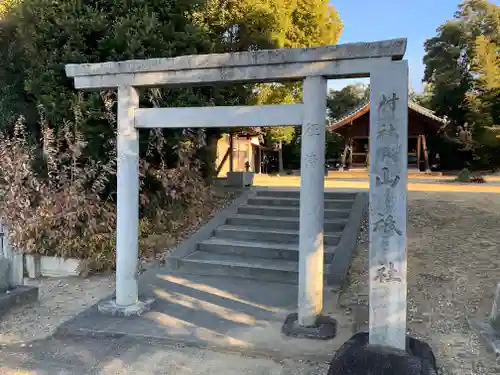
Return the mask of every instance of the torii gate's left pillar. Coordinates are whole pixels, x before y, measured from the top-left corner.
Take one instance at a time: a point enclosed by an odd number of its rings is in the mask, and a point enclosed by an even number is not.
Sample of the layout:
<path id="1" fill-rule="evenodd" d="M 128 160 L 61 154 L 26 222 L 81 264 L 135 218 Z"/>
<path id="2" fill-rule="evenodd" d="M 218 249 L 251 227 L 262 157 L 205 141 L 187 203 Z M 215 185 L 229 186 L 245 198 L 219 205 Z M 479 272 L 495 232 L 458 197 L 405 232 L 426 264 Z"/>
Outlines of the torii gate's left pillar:
<path id="1" fill-rule="evenodd" d="M 139 106 L 139 95 L 137 89 L 131 86 L 119 86 L 118 90 L 117 131 L 117 222 L 116 245 L 117 249 L 116 258 L 116 299 L 99 303 L 98 308 L 99 312 L 115 315 L 138 315 L 150 308 L 155 299 L 138 300 L 138 283 L 139 227 L 138 223 L 139 211 L 139 133 L 135 126 L 135 113 Z"/>

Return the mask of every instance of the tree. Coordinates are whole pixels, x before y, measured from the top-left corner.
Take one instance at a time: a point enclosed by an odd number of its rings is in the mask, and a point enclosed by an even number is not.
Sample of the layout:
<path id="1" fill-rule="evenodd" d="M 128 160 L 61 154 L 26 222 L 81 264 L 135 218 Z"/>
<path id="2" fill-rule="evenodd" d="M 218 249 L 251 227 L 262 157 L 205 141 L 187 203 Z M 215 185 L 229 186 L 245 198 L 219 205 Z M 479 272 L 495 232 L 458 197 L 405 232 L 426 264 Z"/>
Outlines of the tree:
<path id="1" fill-rule="evenodd" d="M 0 2 L 0 20 L 3 19 L 3 18 L 6 13 L 14 4 L 16 0 L 2 0 L 2 2 Z"/>
<path id="2" fill-rule="evenodd" d="M 294 104 L 300 100 L 298 91 L 286 85 L 280 84 L 259 84 L 254 91 L 255 99 L 254 103 L 258 105 L 267 104 Z M 279 168 L 279 172 L 282 173 L 284 169 L 283 162 L 283 145 L 291 143 L 295 136 L 295 126 L 279 126 L 277 127 L 268 127 L 264 128 L 265 140 L 270 146 L 278 150 Z"/>
<path id="3" fill-rule="evenodd" d="M 466 0 L 460 4 L 454 18 L 446 22 L 438 28 L 436 36 L 427 40 L 424 45 L 426 53 L 424 57 L 425 70 L 424 82 L 432 84 L 433 92 L 431 103 L 438 115 L 447 115 L 454 122 L 455 126 L 462 124 L 467 120 L 468 108 L 465 104 L 466 94 L 473 89 L 474 81 L 474 75 L 471 70 L 475 52 L 476 40 L 480 35 L 484 35 L 494 42 L 499 41 L 500 35 L 500 7 L 487 0 Z"/>
<path id="4" fill-rule="evenodd" d="M 143 58 L 163 57 L 210 52 L 211 44 L 204 32 L 194 25 L 189 16 L 201 3 L 196 1 L 160 2 L 141 0 L 131 2 L 123 0 L 74 2 L 43 0 L 25 0 L 6 11 L 0 42 L 0 75 L 8 84 L 1 87 L 0 112 L 4 117 L 0 125 L 4 127 L 20 114 L 27 118 L 29 131 L 34 139 L 39 139 L 40 131 L 35 108 L 40 104 L 45 108 L 47 121 L 55 126 L 61 125 L 72 118 L 72 109 L 77 102 L 83 110 L 82 131 L 88 143 L 86 152 L 104 161 L 110 153 L 103 145 L 110 137 L 114 137 L 113 129 L 105 114 L 105 109 L 99 93 L 84 94 L 75 91 L 71 80 L 66 77 L 64 67 L 66 63 L 86 63 Z M 143 90 L 141 97 L 141 106 L 161 105 L 199 105 L 209 101 L 213 93 L 209 88 L 176 90 Z M 164 132 L 173 143 L 178 142 L 179 131 Z M 169 143 L 164 151 L 175 164 L 175 156 L 171 151 L 173 145 Z M 148 132 L 141 132 L 143 143 L 147 142 Z"/>
<path id="5" fill-rule="evenodd" d="M 212 36 L 212 40 L 218 40 L 216 50 L 233 51 L 245 51 L 266 48 L 286 48 L 309 47 L 337 43 L 343 27 L 337 11 L 330 5 L 328 0 L 227 0 L 222 3 L 218 0 L 207 0 L 205 6 L 194 15 L 198 25 L 202 26 Z"/>
<path id="6" fill-rule="evenodd" d="M 218 0 L 207 0 L 206 5 L 194 16 L 197 25 L 201 27 L 215 42 L 214 51 L 221 52 L 247 51 L 260 49 L 308 47 L 337 43 L 339 37 L 343 27 L 338 14 L 334 8 L 330 5 L 328 0 L 227 0 L 223 4 Z M 292 103 L 301 99 L 301 91 L 300 84 L 287 84 L 259 85 L 255 87 L 251 85 L 235 86 L 239 93 L 237 97 L 244 99 L 239 102 L 245 104 L 252 103 L 267 104 Z M 278 144 L 279 150 L 284 142 L 289 142 L 293 137 L 293 131 L 289 129 L 278 129 L 267 131 L 269 141 L 274 144 Z M 215 144 L 223 129 L 210 129 L 207 138 L 209 144 Z M 281 159 L 280 169 L 283 163 Z M 273 89 L 278 92 L 272 93 Z"/>
<path id="7" fill-rule="evenodd" d="M 409 94 L 409 100 L 410 100 L 426 108 L 431 108 L 431 103 L 433 96 L 433 85 L 429 83 L 425 83 L 423 88 L 424 88 L 423 92 L 420 93 L 415 91 L 416 90 L 411 90 Z"/>
<path id="8" fill-rule="evenodd" d="M 218 52 L 243 51 L 278 47 L 307 46 L 336 43 L 342 28 L 338 15 L 326 0 L 227 0 L 221 5 L 219 0 L 185 0 L 181 1 L 125 0 L 97 0 L 74 2 L 46 0 L 24 0 L 6 10 L 0 33 L 0 78 L 2 82 L 0 89 L 0 126 L 10 125 L 19 114 L 26 116 L 29 133 L 37 140 L 40 136 L 36 107 L 39 103 L 45 107 L 47 120 L 53 124 L 62 124 L 71 117 L 74 104 L 78 102 L 83 109 L 82 131 L 88 143 L 87 152 L 105 160 L 109 152 L 101 145 L 114 134 L 106 116 L 100 96 L 96 93 L 76 93 L 70 80 L 65 76 L 64 67 L 65 63 L 86 63 Z M 219 86 L 185 89 L 144 90 L 141 95 L 141 106 L 192 106 L 248 104 L 253 98 L 254 85 Z M 213 175 L 217 141 L 222 129 L 208 129 L 204 131 L 207 145 L 199 155 L 204 161 L 205 171 L 208 177 Z M 163 132 L 167 141 L 163 153 L 171 153 L 182 132 L 169 130 Z M 147 132 L 141 132 L 142 141 L 147 142 Z"/>
<path id="9" fill-rule="evenodd" d="M 476 112 L 474 118 L 476 122 L 484 127 L 499 123 L 500 87 L 500 56 L 497 51 L 500 51 L 500 45 L 493 42 L 488 38 L 484 36 L 479 36 L 476 40 L 472 62 L 471 71 L 474 76 L 474 90 L 468 93 L 467 98 L 470 104 L 470 108 L 472 112 Z"/>
<path id="10" fill-rule="evenodd" d="M 432 109 L 435 109 L 438 115 L 446 115 L 452 119 L 456 125 L 464 122 L 466 114 L 466 110 L 463 104 L 466 92 L 470 89 L 471 81 L 471 77 L 468 70 L 469 63 L 469 57 L 466 52 L 467 48 L 467 41 L 463 23 L 459 20 L 452 20 L 439 27 L 437 36 L 426 41 L 424 45 L 426 53 L 424 57 L 425 70 L 424 77 L 424 81 L 433 85 L 433 94 L 431 102 Z"/>
<path id="11" fill-rule="evenodd" d="M 426 53 L 424 60 L 425 67 L 424 82 L 432 86 L 432 93 L 429 101 L 431 108 L 435 110 L 438 115 L 447 115 L 451 122 L 451 126 L 447 129 L 448 135 L 455 136 L 466 122 L 475 142 L 474 148 L 481 148 L 483 143 L 491 141 L 491 134 L 484 138 L 489 133 L 485 130 L 496 122 L 495 116 L 491 116 L 498 107 L 498 96 L 495 87 L 495 76 L 498 72 L 495 67 L 498 48 L 500 44 L 500 7 L 487 0 L 467 0 L 460 3 L 454 18 L 446 22 L 438 28 L 436 36 L 427 40 L 424 45 Z M 481 157 L 475 152 L 475 161 L 485 159 L 486 153 Z"/>
<path id="12" fill-rule="evenodd" d="M 352 85 L 348 85 L 340 90 L 329 90 L 327 101 L 328 117 L 332 121 L 344 115 L 350 111 L 369 101 L 369 86 L 362 84 L 356 84 Z"/>
<path id="13" fill-rule="evenodd" d="M 473 131 L 473 143 L 476 159 L 481 161 L 482 165 L 490 167 L 492 165 L 500 165 L 500 141 L 497 137 L 500 121 L 500 57 L 498 53 L 500 46 L 484 36 L 479 36 L 476 41 L 471 69 L 474 79 L 473 90 L 466 95 L 466 102 L 470 111 L 468 118 L 470 122 L 474 124 Z"/>

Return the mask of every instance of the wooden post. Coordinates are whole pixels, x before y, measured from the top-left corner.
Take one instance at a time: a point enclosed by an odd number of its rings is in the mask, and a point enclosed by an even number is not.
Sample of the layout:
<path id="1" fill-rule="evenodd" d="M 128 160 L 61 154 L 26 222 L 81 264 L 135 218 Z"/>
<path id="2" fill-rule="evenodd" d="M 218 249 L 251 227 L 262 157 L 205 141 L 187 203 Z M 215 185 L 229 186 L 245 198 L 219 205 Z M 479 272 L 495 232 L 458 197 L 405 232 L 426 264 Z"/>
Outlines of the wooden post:
<path id="1" fill-rule="evenodd" d="M 350 146 L 349 161 L 349 168 L 351 169 L 353 165 L 353 143 L 351 138 L 350 142 Z"/>
<path id="2" fill-rule="evenodd" d="M 233 135 L 234 134 L 230 133 L 229 138 L 229 172 L 233 172 L 233 158 L 234 160 L 233 152 L 234 146 Z"/>
<path id="3" fill-rule="evenodd" d="M 283 159 L 282 148 L 282 141 L 280 140 L 278 145 L 279 149 L 278 152 L 279 152 L 278 156 L 279 160 L 279 173 L 283 173 L 284 171 Z"/>
<path id="4" fill-rule="evenodd" d="M 224 165 L 228 159 L 229 157 L 230 152 L 230 148 L 229 147 L 223 158 L 217 167 L 216 173 L 216 177 L 218 176 Z"/>
<path id="5" fill-rule="evenodd" d="M 373 71 L 370 76 L 370 152 L 369 229 L 369 338 L 370 344 L 381 345 L 406 350 L 406 300 L 407 284 L 406 271 L 407 267 L 406 248 L 407 193 L 408 163 L 408 67 L 407 60 L 391 62 Z M 383 132 L 390 123 L 396 131 Z"/>
<path id="6" fill-rule="evenodd" d="M 418 135 L 417 142 L 417 168 L 419 172 L 420 170 L 421 162 L 420 157 L 421 159 L 421 139 L 422 135 Z"/>
<path id="7" fill-rule="evenodd" d="M 343 152 L 341 162 L 341 172 L 342 170 L 343 172 L 346 161 L 348 145 L 348 140 L 346 140 L 345 143 L 344 151 Z"/>
<path id="8" fill-rule="evenodd" d="M 425 135 L 422 135 L 422 142 L 424 157 L 425 172 L 428 173 L 430 173 L 431 172 L 429 162 L 428 151 L 426 143 L 426 139 Z"/>

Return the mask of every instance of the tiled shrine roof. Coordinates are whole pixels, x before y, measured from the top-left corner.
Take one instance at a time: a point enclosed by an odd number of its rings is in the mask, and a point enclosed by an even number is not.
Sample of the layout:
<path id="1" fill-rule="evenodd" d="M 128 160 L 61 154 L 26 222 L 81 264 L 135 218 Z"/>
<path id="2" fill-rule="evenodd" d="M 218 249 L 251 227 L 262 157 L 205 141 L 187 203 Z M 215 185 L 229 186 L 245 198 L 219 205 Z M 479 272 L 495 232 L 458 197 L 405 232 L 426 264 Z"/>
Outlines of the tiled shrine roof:
<path id="1" fill-rule="evenodd" d="M 370 111 L 370 102 L 361 105 L 341 116 L 328 126 L 329 131 L 334 131 L 352 122 L 366 113 Z M 443 126 L 449 122 L 446 118 L 442 118 L 435 115 L 433 111 L 426 108 L 410 100 L 408 102 L 408 108 L 422 115 L 427 117 L 432 120 L 439 123 Z"/>

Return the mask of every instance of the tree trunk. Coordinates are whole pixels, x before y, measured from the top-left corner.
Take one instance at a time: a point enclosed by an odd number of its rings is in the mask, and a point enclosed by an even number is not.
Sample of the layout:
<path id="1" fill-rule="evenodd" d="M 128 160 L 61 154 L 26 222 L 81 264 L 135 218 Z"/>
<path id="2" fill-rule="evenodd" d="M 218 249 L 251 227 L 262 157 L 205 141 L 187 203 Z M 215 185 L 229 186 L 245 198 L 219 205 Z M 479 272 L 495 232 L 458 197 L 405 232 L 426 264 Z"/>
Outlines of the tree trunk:
<path id="1" fill-rule="evenodd" d="M 216 168 L 215 164 L 217 156 L 217 144 L 220 137 L 220 129 L 214 128 L 212 129 L 206 129 L 206 148 L 204 153 L 202 170 L 203 168 L 203 174 L 207 182 L 211 184 L 216 176 Z"/>
<path id="2" fill-rule="evenodd" d="M 280 174 L 284 172 L 283 160 L 282 147 L 282 141 L 279 141 L 279 148 L 278 152 L 279 162 L 279 172 Z"/>

